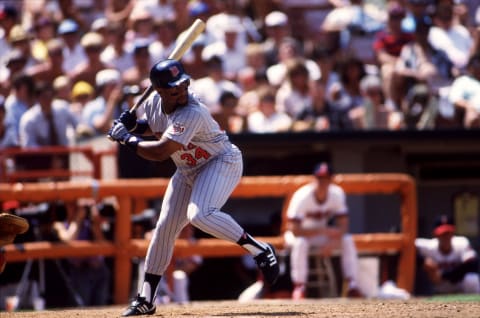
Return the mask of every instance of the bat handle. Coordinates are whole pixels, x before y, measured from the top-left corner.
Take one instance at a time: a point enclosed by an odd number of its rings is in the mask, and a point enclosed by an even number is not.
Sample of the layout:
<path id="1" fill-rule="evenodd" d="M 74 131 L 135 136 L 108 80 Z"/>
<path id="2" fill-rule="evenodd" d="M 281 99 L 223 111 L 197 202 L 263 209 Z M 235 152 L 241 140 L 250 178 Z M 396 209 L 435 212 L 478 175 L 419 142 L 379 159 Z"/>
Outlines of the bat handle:
<path id="1" fill-rule="evenodd" d="M 151 84 L 142 94 L 140 97 L 132 107 L 129 111 L 131 113 L 135 112 L 140 105 L 148 98 L 153 91 L 153 87 Z"/>

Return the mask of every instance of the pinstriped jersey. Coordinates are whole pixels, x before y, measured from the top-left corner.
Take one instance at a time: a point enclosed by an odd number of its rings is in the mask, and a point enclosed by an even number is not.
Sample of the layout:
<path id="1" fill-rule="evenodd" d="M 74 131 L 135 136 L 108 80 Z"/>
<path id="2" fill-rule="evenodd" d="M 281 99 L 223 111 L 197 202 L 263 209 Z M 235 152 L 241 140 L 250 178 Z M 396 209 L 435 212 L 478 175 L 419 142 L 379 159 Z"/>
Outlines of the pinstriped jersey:
<path id="1" fill-rule="evenodd" d="M 212 117 L 207 107 L 200 102 L 193 94 L 189 93 L 189 100 L 186 106 L 178 107 L 172 114 L 165 114 L 161 108 L 161 96 L 155 92 L 144 104 L 146 118 L 152 131 L 158 138 L 162 135 L 183 145 L 183 149 L 179 150 L 170 156 L 177 167 L 182 173 L 187 174 L 193 173 L 211 159 L 221 154 L 232 152 L 239 152 L 238 148 L 230 142 L 225 132 L 221 130 L 218 124 Z"/>

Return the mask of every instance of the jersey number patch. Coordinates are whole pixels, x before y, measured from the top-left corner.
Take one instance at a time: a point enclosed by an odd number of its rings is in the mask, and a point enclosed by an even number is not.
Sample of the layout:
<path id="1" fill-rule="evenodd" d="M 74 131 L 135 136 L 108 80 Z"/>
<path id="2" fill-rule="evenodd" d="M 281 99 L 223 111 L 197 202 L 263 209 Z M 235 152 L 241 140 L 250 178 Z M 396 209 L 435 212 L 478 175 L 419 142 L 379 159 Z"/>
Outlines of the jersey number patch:
<path id="1" fill-rule="evenodd" d="M 186 148 L 186 150 L 190 150 L 194 149 L 193 155 L 192 153 L 185 153 L 180 156 L 182 160 L 186 161 L 187 165 L 192 166 L 196 166 L 198 161 L 198 160 L 203 159 L 202 158 L 206 160 L 212 155 L 204 149 L 195 145 L 191 144 L 189 144 Z"/>

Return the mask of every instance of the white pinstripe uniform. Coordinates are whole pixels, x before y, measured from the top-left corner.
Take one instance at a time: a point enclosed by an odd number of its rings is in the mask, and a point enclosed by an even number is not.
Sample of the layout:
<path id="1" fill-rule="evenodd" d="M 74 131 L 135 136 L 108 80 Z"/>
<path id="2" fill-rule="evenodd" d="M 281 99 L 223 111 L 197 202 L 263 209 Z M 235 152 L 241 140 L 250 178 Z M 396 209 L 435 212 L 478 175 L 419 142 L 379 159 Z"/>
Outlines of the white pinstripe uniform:
<path id="1" fill-rule="evenodd" d="M 164 196 L 161 212 L 154 234 L 147 253 L 145 268 L 146 272 L 162 276 L 170 262 L 173 252 L 174 242 L 182 229 L 188 222 L 205 232 L 219 238 L 233 242 L 237 242 L 244 232 L 243 228 L 230 216 L 220 210 L 240 180 L 243 168 L 242 157 L 240 150 L 230 142 L 226 134 L 213 119 L 208 110 L 193 94 L 189 94 L 188 105 L 177 108 L 173 113 L 167 115 L 161 111 L 161 97 L 155 93 L 143 104 L 148 124 L 157 137 L 161 135 L 184 145 L 183 149 L 174 153 L 171 157 L 178 169 L 171 179 Z"/>
<path id="2" fill-rule="evenodd" d="M 302 228 L 324 228 L 328 226 L 328 220 L 336 216 L 346 215 L 348 212 L 344 190 L 336 184 L 329 184 L 325 201 L 320 204 L 315 197 L 316 183 L 310 183 L 298 189 L 293 195 L 290 201 L 287 211 L 287 218 L 290 220 L 300 220 Z M 286 242 L 291 248 L 291 276 L 293 282 L 302 284 L 306 283 L 308 275 L 308 254 L 310 246 L 321 246 L 328 243 L 329 238 L 324 235 L 319 235 L 311 237 L 306 237 L 296 236 L 290 231 L 285 231 L 285 238 Z M 357 281 L 358 256 L 357 251 L 352 238 L 350 234 L 346 234 L 342 237 L 341 244 L 341 258 L 343 275 L 353 281 Z"/>

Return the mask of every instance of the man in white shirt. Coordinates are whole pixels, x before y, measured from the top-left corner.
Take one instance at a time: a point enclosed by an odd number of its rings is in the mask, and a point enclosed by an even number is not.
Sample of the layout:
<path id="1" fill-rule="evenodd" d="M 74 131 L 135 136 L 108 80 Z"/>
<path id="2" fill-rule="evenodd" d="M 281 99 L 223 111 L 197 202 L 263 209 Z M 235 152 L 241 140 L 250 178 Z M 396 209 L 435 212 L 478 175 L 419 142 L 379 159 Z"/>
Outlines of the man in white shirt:
<path id="1" fill-rule="evenodd" d="M 423 260 L 422 269 L 424 270 L 433 286 L 433 292 L 438 294 L 467 293 L 476 294 L 480 293 L 480 283 L 478 269 L 478 258 L 477 254 L 470 244 L 467 237 L 455 235 L 455 226 L 452 218 L 445 215 L 440 215 L 436 221 L 433 233 L 434 238 L 416 238 L 415 245 L 419 254 Z"/>
<path id="2" fill-rule="evenodd" d="M 332 182 L 332 171 L 330 165 L 325 162 L 320 162 L 313 171 L 314 181 L 299 188 L 292 196 L 287 211 L 287 230 L 285 234 L 285 241 L 291 249 L 291 277 L 294 287 L 292 298 L 298 300 L 306 297 L 306 286 L 308 274 L 308 259 L 310 247 L 316 247 L 323 256 L 330 256 L 334 250 L 340 249 L 343 278 L 348 284 L 347 297 L 361 297 L 362 295 L 357 285 L 358 258 L 356 248 L 352 237 L 348 232 L 349 222 L 345 191 Z"/>

